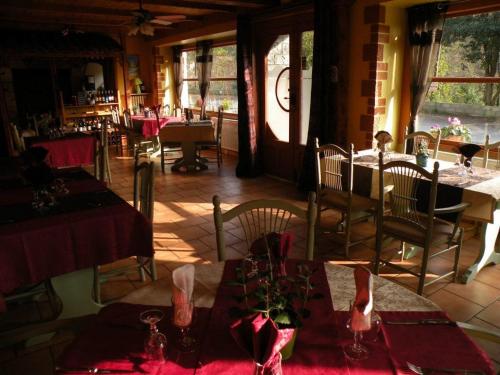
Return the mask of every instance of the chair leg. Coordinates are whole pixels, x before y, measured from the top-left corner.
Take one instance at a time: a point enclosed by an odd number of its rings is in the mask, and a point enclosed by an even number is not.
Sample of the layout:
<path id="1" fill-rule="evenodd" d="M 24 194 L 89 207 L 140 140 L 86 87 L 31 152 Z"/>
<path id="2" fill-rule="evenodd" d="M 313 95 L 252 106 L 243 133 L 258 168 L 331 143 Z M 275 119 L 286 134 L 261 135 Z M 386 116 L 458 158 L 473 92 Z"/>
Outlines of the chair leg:
<path id="1" fill-rule="evenodd" d="M 156 281 L 158 278 L 157 273 L 156 264 L 154 256 L 153 255 L 150 259 L 150 265 L 151 277 L 153 281 Z"/>
<path id="2" fill-rule="evenodd" d="M 379 270 L 382 247 L 383 239 L 383 234 L 381 228 L 380 229 L 378 224 L 377 226 L 376 239 L 376 244 L 375 248 L 376 252 L 373 269 L 373 273 L 377 275 L 379 274 Z"/>
<path id="3" fill-rule="evenodd" d="M 111 172 L 110 170 L 109 155 L 110 154 L 106 153 L 105 158 L 106 170 L 107 176 L 109 183 L 112 183 Z"/>
<path id="4" fill-rule="evenodd" d="M 458 280 L 458 269 L 459 261 L 461 250 L 463 239 L 463 229 L 460 229 L 459 228 L 460 232 L 458 240 L 455 251 L 454 268 L 453 267 L 454 273 L 454 277 L 453 281 L 456 283 Z"/>
<path id="5" fill-rule="evenodd" d="M 101 304 L 100 289 L 100 283 L 99 270 L 99 266 L 94 266 L 94 299 L 96 303 Z"/>
<path id="6" fill-rule="evenodd" d="M 146 258 L 139 256 L 136 259 L 138 263 L 138 270 L 141 282 L 145 282 L 146 279 L 145 274 L 144 268 L 147 261 L 146 262 Z"/>
<path id="7" fill-rule="evenodd" d="M 164 153 L 164 149 L 163 145 L 160 145 L 160 150 L 161 164 L 161 168 L 163 175 L 165 172 L 165 162 Z"/>
<path id="8" fill-rule="evenodd" d="M 345 257 L 348 258 L 349 258 L 349 254 L 351 229 L 351 219 L 350 214 L 347 214 L 345 217 Z"/>
<path id="9" fill-rule="evenodd" d="M 426 245 L 424 248 L 422 262 L 418 288 L 417 293 L 418 295 L 422 295 L 424 287 L 427 270 L 429 253 L 430 249 L 430 245 Z"/>

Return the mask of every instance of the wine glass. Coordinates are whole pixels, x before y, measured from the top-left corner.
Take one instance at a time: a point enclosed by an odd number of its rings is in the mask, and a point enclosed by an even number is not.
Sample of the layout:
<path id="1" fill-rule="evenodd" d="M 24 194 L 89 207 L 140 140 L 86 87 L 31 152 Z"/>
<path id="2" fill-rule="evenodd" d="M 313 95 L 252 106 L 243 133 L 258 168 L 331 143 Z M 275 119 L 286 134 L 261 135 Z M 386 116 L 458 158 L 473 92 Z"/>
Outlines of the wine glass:
<path id="1" fill-rule="evenodd" d="M 144 348 L 149 360 L 153 361 L 164 362 L 166 359 L 166 350 L 167 340 L 165 335 L 159 332 L 157 327 L 157 323 L 163 319 L 164 315 L 162 311 L 155 309 L 145 311 L 140 314 L 140 318 L 141 322 L 149 325 L 149 335 L 146 339 L 144 343 Z"/>
<path id="2" fill-rule="evenodd" d="M 370 317 L 369 326 L 365 329 L 360 329 L 358 324 L 354 325 L 352 322 L 353 313 L 356 315 L 358 314 L 354 312 L 355 307 L 351 303 L 350 313 L 350 317 L 347 322 L 346 326 L 353 334 L 353 342 L 345 347 L 344 351 L 347 357 L 353 360 L 362 360 L 368 358 L 369 351 L 361 342 L 364 332 L 369 332 L 371 328 L 371 319 Z"/>
<path id="3" fill-rule="evenodd" d="M 173 325 L 180 331 L 180 335 L 176 343 L 179 349 L 184 352 L 189 352 L 194 351 L 196 343 L 196 339 L 190 335 L 190 327 L 192 324 L 194 316 L 194 300 L 192 299 L 189 301 L 176 301 L 172 299 L 173 312 L 172 321 Z"/>

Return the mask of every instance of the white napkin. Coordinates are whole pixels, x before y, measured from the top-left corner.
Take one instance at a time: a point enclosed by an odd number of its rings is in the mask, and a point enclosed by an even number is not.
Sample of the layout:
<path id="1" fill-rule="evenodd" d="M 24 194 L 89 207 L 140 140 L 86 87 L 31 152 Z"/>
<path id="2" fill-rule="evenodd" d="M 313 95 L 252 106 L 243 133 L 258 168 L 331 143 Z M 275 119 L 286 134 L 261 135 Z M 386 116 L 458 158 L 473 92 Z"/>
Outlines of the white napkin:
<path id="1" fill-rule="evenodd" d="M 360 331 L 365 331 L 370 329 L 371 325 L 371 314 L 373 307 L 373 295 L 372 291 L 373 287 L 373 278 L 371 272 L 366 268 L 361 266 L 357 266 L 354 271 L 354 275 L 357 293 L 356 296 L 352 311 L 351 321 L 353 330 Z"/>
<path id="2" fill-rule="evenodd" d="M 186 265 L 179 267 L 174 270 L 172 274 L 173 286 L 173 303 L 186 303 L 190 302 L 193 294 L 194 284 L 194 279 L 195 269 L 194 265 L 190 264 L 186 264 Z"/>
<path id="3" fill-rule="evenodd" d="M 174 270 L 172 274 L 173 285 L 172 290 L 172 301 L 174 309 L 174 324 L 178 326 L 187 326 L 191 323 L 193 310 L 192 298 L 194 286 L 194 281 L 195 267 L 191 264 L 187 264 Z"/>

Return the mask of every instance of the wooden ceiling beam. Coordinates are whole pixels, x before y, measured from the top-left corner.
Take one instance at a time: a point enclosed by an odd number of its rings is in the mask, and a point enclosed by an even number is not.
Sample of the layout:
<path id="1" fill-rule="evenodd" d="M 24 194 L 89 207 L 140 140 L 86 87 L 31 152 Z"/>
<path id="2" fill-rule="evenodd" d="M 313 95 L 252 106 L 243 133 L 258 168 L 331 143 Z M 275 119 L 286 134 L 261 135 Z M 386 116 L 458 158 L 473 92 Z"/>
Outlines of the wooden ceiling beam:
<path id="1" fill-rule="evenodd" d="M 210 3 L 215 4 L 234 7 L 241 8 L 259 8 L 273 6 L 281 4 L 279 0 L 247 0 L 249 1 L 243 0 L 210 0 Z M 194 3 L 199 3 L 199 0 L 183 0 L 183 2 L 187 4 Z M 144 0 L 147 2 L 148 0 Z"/>
<path id="2" fill-rule="evenodd" d="M 77 16 L 77 15 L 92 16 L 102 16 L 118 18 L 132 18 L 131 10 L 126 10 L 90 7 L 86 7 L 70 5 L 32 4 L 26 7 L 24 7 L 17 2 L 9 4 L 10 0 L 7 0 L 0 8 L 0 14 L 6 14 L 18 12 L 35 12 L 59 14 L 62 13 Z M 176 15 L 179 13 L 171 13 L 151 12 L 155 16 L 165 16 Z M 186 19 L 191 20 L 199 20 L 201 17 L 186 15 Z"/>
<path id="3" fill-rule="evenodd" d="M 149 5 L 154 6 L 159 6 L 181 8 L 202 10 L 210 10 L 222 12 L 231 12 L 235 11 L 235 6 L 216 4 L 209 0 L 205 1 L 195 0 L 191 1 L 185 0 L 143 0 L 143 7 L 147 10 Z M 107 2 L 112 3 L 117 3 L 117 5 L 120 3 L 137 4 L 137 8 L 140 1 L 136 0 L 113 0 Z"/>

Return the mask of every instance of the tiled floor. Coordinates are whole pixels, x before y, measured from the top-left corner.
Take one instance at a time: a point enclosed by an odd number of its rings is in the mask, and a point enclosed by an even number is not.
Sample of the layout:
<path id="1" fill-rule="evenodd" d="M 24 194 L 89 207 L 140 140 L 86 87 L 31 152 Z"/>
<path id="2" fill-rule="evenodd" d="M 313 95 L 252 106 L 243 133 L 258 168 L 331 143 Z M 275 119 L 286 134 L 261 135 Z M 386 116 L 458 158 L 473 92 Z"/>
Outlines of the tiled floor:
<path id="1" fill-rule="evenodd" d="M 154 242 L 159 279 L 170 280 L 172 270 L 185 263 L 217 262 L 217 256 L 212 211 L 212 196 L 217 193 L 221 198 L 222 209 L 226 210 L 244 201 L 260 198 L 279 198 L 291 200 L 305 207 L 305 199 L 296 189 L 294 185 L 263 176 L 255 179 L 238 179 L 235 175 L 236 160 L 226 156 L 223 167 L 219 170 L 212 163 L 208 171 L 187 174 L 170 172 L 169 167 L 166 174 L 161 173 L 159 159 L 156 160 L 154 231 Z M 444 280 L 426 288 L 425 295 L 447 312 L 454 319 L 486 327 L 500 329 L 500 264 L 483 269 L 476 279 L 468 285 L 456 284 Z M 336 263 L 351 265 L 357 263 L 369 264 L 374 255 L 372 239 L 351 249 L 351 260 L 345 260 L 341 255 L 341 247 L 325 235 L 317 239 L 317 252 L 315 257 Z M 110 188 L 127 200 L 132 201 L 133 161 L 130 157 L 112 157 L 112 181 Z M 119 298 L 151 282 L 142 283 L 134 272 L 110 281 L 102 286 L 102 297 L 104 301 Z M 230 257 L 243 257 L 247 248 L 236 225 L 227 225 L 225 229 L 227 251 Z M 460 263 L 462 270 L 473 262 L 478 252 L 479 240 L 470 234 L 463 247 Z M 383 268 L 381 275 L 416 290 L 416 278 L 396 274 Z M 432 272 L 439 272 L 453 264 L 450 255 L 437 256 L 431 267 Z M 295 226 L 296 240 L 294 254 L 300 257 L 304 250 L 304 228 Z M 485 346 L 499 370 L 500 366 L 500 345 Z M 362 234 L 375 230 L 370 223 L 362 223 L 355 230 Z M 328 214 L 321 224 L 326 227 L 336 219 L 335 214 Z M 418 257 L 409 262 L 418 261 Z"/>

